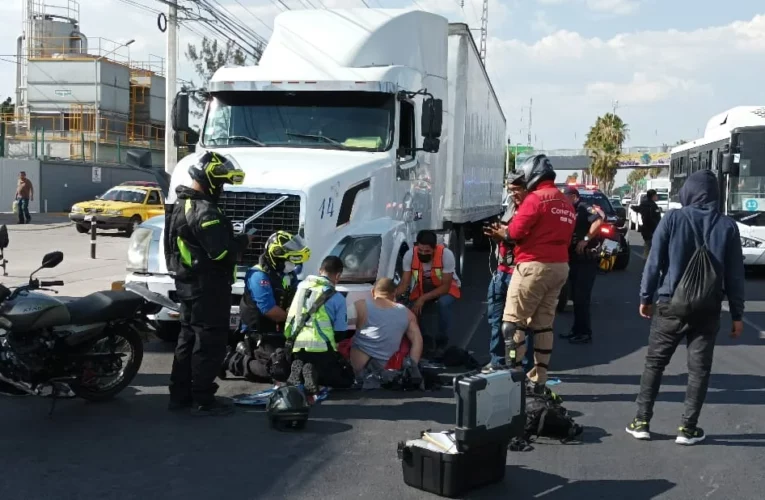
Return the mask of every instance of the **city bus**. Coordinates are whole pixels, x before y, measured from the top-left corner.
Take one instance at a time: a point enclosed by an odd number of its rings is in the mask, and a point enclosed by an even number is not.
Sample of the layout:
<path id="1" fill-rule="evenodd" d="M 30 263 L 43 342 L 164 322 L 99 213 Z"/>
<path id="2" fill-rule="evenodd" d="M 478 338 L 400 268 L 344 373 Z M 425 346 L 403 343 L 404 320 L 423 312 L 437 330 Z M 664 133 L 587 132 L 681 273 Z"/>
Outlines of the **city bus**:
<path id="1" fill-rule="evenodd" d="M 738 222 L 746 266 L 765 265 L 765 106 L 742 106 L 730 109 L 711 118 L 707 124 L 704 137 L 678 146 L 671 150 L 670 173 L 670 198 L 672 205 L 679 206 L 678 193 L 688 176 L 699 170 L 708 169 L 716 174 L 721 194 L 719 209 Z"/>

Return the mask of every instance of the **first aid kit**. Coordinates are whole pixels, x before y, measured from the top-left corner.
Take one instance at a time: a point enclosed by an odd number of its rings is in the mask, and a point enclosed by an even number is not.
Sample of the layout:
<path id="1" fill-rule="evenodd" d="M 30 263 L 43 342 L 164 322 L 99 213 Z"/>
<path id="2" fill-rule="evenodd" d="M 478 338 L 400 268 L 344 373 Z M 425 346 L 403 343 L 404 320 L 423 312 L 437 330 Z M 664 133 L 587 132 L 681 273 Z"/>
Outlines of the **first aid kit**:
<path id="1" fill-rule="evenodd" d="M 452 498 L 459 497 L 474 489 L 504 480 L 508 447 L 512 439 L 523 435 L 525 424 L 525 374 L 520 370 L 503 370 L 488 374 L 474 373 L 458 376 L 454 380 L 454 391 L 457 414 L 455 428 L 444 432 L 423 432 L 418 439 L 398 443 L 398 456 L 402 463 L 404 481 L 409 486 L 438 495 Z"/>

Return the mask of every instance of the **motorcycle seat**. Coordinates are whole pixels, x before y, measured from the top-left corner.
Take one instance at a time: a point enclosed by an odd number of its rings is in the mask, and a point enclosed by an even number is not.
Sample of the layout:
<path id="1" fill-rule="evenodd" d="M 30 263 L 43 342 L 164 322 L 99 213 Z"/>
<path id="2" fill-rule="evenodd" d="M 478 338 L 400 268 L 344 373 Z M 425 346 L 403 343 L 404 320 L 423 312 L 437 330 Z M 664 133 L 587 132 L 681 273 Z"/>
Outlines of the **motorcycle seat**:
<path id="1" fill-rule="evenodd" d="M 65 303 L 70 315 L 70 320 L 72 324 L 82 325 L 107 322 L 112 320 L 132 317 L 145 300 L 130 291 L 100 291 Z"/>

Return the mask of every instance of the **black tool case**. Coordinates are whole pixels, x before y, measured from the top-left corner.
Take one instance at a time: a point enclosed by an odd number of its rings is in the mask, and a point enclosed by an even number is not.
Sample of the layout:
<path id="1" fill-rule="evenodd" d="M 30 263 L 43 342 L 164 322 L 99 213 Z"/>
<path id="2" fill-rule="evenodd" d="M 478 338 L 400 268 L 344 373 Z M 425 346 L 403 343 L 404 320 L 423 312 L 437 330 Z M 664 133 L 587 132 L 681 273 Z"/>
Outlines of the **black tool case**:
<path id="1" fill-rule="evenodd" d="M 508 441 L 484 444 L 480 446 L 471 447 L 468 451 L 451 454 L 438 452 L 416 446 L 408 446 L 403 442 L 399 443 L 398 455 L 402 462 L 404 482 L 412 487 L 441 496 L 452 498 L 460 497 L 472 490 L 490 484 L 502 481 L 505 473 Z"/>
<path id="2" fill-rule="evenodd" d="M 459 497 L 474 489 L 504 480 L 508 446 L 512 438 L 522 435 L 525 425 L 525 374 L 521 371 L 506 370 L 489 374 L 473 373 L 454 377 L 454 387 L 457 415 L 455 433 L 457 453 L 440 452 L 402 442 L 398 444 L 398 455 L 402 462 L 404 480 L 407 485 L 445 497 Z"/>

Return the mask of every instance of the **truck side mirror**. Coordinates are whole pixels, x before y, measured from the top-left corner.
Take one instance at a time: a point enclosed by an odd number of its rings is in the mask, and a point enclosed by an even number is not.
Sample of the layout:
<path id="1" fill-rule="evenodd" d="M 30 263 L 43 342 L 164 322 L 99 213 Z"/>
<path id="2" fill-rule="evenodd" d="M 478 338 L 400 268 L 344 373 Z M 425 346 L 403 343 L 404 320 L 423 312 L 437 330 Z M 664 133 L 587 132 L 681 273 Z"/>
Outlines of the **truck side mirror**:
<path id="1" fill-rule="evenodd" d="M 739 166 L 737 163 L 733 163 L 733 159 L 731 153 L 724 153 L 722 156 L 722 165 L 721 170 L 723 174 L 729 174 L 735 176 L 739 176 Z"/>
<path id="2" fill-rule="evenodd" d="M 423 103 L 422 115 L 421 122 L 422 136 L 426 138 L 435 139 L 439 139 L 442 131 L 443 109 L 442 99 L 427 98 Z"/>
<path id="3" fill-rule="evenodd" d="M 176 94 L 173 105 L 172 114 L 172 126 L 175 131 L 189 131 L 189 96 L 188 92 L 182 91 Z"/>

